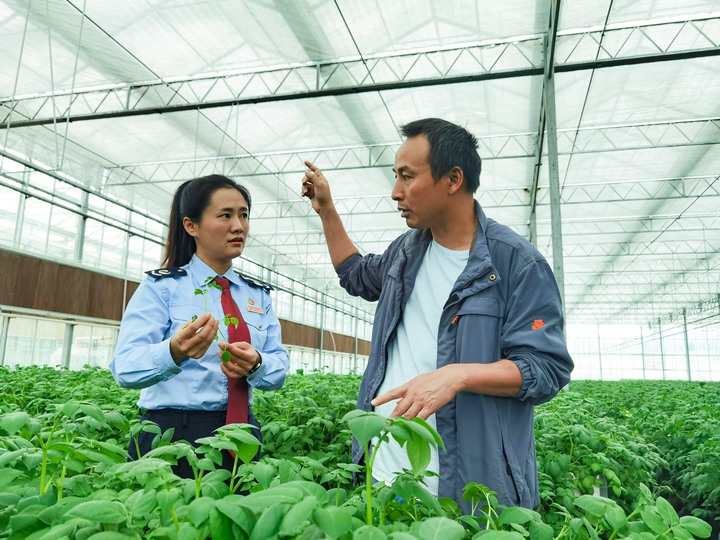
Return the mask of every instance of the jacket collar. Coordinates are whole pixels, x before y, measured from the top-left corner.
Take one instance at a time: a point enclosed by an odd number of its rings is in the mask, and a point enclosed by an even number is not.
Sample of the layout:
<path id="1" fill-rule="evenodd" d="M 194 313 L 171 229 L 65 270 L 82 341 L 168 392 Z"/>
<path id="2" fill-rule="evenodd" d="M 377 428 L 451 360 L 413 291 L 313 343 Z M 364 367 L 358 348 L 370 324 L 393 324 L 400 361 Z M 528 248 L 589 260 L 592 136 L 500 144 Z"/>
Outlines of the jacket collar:
<path id="1" fill-rule="evenodd" d="M 194 253 L 189 263 L 184 267 L 195 279 L 197 283 L 203 284 L 208 277 L 214 277 L 218 274 L 197 256 L 198 255 Z M 223 276 L 232 282 L 238 285 L 240 284 L 240 278 L 233 270 L 232 265 Z"/>
<path id="2" fill-rule="evenodd" d="M 467 265 L 457 280 L 457 285 L 452 291 L 460 291 L 460 297 L 473 292 L 478 288 L 483 288 L 487 285 L 481 284 L 476 287 L 470 285 L 474 280 L 492 270 L 493 266 L 489 251 L 486 234 L 489 221 L 478 202 L 474 200 L 476 221 L 477 226 L 475 239 L 471 248 Z M 432 239 L 432 234 L 430 229 L 408 231 L 401 246 L 400 255 L 391 267 L 390 274 L 397 278 L 402 273 L 404 277 L 404 298 L 409 297 L 423 258 Z"/>
<path id="3" fill-rule="evenodd" d="M 492 266 L 486 235 L 489 220 L 479 204 L 476 200 L 474 201 L 476 221 L 476 234 L 475 239 L 470 251 L 467 269 L 475 270 Z M 432 239 L 432 234 L 431 229 L 411 230 L 403 245 L 406 256 L 411 259 L 422 259 Z"/>

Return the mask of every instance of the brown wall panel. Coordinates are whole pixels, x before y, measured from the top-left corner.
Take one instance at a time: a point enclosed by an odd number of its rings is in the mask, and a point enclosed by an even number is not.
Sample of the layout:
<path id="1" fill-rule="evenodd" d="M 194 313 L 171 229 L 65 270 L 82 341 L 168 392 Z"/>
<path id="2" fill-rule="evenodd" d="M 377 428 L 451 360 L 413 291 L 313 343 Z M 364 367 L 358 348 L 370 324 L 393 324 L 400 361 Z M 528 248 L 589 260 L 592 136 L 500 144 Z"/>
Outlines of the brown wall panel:
<path id="1" fill-rule="evenodd" d="M 138 282 L 126 280 L 88 270 L 60 264 L 12 252 L 0 250 L 0 304 L 36 310 L 120 321 L 123 309 L 123 290 L 127 286 L 126 304 L 138 286 Z M 320 345 L 319 328 L 281 319 L 282 337 L 285 344 L 317 349 Z M 323 350 L 349 353 L 354 353 L 354 339 L 350 336 L 324 331 Z M 358 340 L 358 354 L 369 355 L 370 341 Z"/>
<path id="2" fill-rule="evenodd" d="M 123 309 L 123 291 L 126 285 L 125 280 L 91 271 L 15 253 L 0 250 L 0 304 L 37 310 L 113 320 L 120 320 Z M 138 286 L 137 282 L 127 281 L 128 299 Z"/>

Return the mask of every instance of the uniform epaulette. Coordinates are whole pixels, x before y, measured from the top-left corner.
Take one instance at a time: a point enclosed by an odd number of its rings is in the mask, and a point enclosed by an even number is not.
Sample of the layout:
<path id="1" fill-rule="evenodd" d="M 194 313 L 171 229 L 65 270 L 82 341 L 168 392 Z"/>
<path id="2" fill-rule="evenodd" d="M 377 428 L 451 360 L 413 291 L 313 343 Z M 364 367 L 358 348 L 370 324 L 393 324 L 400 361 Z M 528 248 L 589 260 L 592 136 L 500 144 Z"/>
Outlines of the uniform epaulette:
<path id="1" fill-rule="evenodd" d="M 170 267 L 166 268 L 162 268 L 146 271 L 145 273 L 154 278 L 159 279 L 167 277 L 171 277 L 182 276 L 187 275 L 187 271 L 180 267 Z"/>
<path id="2" fill-rule="evenodd" d="M 235 273 L 241 278 L 248 283 L 256 287 L 264 289 L 268 293 L 275 289 L 271 285 L 267 284 L 259 283 L 250 279 L 243 275 L 238 271 L 234 269 Z"/>

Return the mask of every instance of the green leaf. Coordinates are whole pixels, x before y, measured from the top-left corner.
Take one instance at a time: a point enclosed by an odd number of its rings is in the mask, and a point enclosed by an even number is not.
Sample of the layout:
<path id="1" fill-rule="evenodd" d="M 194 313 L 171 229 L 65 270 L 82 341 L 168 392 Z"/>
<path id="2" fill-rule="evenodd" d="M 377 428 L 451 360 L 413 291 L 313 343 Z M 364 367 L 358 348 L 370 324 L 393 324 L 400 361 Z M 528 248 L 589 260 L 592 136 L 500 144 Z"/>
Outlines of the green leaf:
<path id="1" fill-rule="evenodd" d="M 150 490 L 141 490 L 132 494 L 125 502 L 125 506 L 129 514 L 135 518 L 139 518 L 150 514 L 154 510 L 157 505 L 156 498 L 156 491 L 152 489 Z"/>
<path id="2" fill-rule="evenodd" d="M 235 495 L 229 495 L 216 502 L 216 508 L 244 531 L 249 534 L 257 522 L 255 515 L 252 511 L 241 504 L 241 498 Z"/>
<path id="3" fill-rule="evenodd" d="M 61 523 L 50 528 L 39 531 L 37 531 L 28 537 L 27 540 L 57 540 L 71 537 L 74 530 L 77 526 L 77 522 L 73 522 L 69 523 Z"/>
<path id="4" fill-rule="evenodd" d="M 20 449 L 12 451 L 0 455 L 0 468 L 4 467 L 9 464 L 27 455 L 31 451 L 25 448 Z"/>
<path id="5" fill-rule="evenodd" d="M 379 414 L 367 412 L 360 416 L 350 419 L 348 422 L 349 427 L 354 436 L 358 441 L 361 447 L 368 443 L 372 439 L 377 436 L 387 427 L 388 423 L 387 419 Z"/>
<path id="6" fill-rule="evenodd" d="M 604 515 L 607 505 L 605 501 L 597 497 L 590 495 L 582 495 L 575 500 L 574 504 L 589 514 L 596 517 L 601 517 Z"/>
<path id="7" fill-rule="evenodd" d="M 30 416 L 27 412 L 20 411 L 19 412 L 15 412 L 4 414 L 0 417 L 0 427 L 5 431 L 7 435 L 13 435 L 20 431 L 26 424 Z"/>
<path id="8" fill-rule="evenodd" d="M 280 529 L 282 521 L 284 509 L 284 504 L 278 503 L 266 509 L 257 520 L 250 536 L 250 540 L 266 540 L 275 537 L 278 533 Z"/>
<path id="9" fill-rule="evenodd" d="M 273 504 L 282 502 L 287 503 L 294 504 L 303 499 L 304 495 L 302 490 L 295 488 L 287 488 L 282 485 L 265 490 L 252 493 L 238 500 L 238 504 L 246 507 L 256 513 L 260 513 Z"/>
<path id="10" fill-rule="evenodd" d="M 462 540 L 465 536 L 465 531 L 464 527 L 455 521 L 445 517 L 432 517 L 423 521 L 417 528 L 417 532 L 421 540 Z"/>
<path id="11" fill-rule="evenodd" d="M 127 533 L 129 534 L 124 534 L 119 532 L 109 531 L 103 531 L 92 535 L 87 540 L 126 540 L 129 538 L 137 538 L 135 534 Z"/>
<path id="12" fill-rule="evenodd" d="M 431 453 L 430 444 L 415 433 L 413 433 L 412 439 L 407 443 L 406 450 L 413 472 L 418 475 L 424 472 L 429 464 L 431 459 Z"/>
<path id="13" fill-rule="evenodd" d="M 300 532 L 300 528 L 305 522 L 309 521 L 313 511 L 318 505 L 318 501 L 313 495 L 302 500 L 290 508 L 282 519 L 281 525 L 279 531 L 282 536 L 295 536 Z"/>
<path id="14" fill-rule="evenodd" d="M 658 496 L 656 502 L 656 507 L 660 515 L 665 523 L 670 526 L 676 526 L 679 522 L 679 518 L 675 510 L 672 506 L 667 500 L 660 496 Z"/>
<path id="15" fill-rule="evenodd" d="M 230 352 L 226 349 L 223 349 L 221 356 L 222 361 L 226 363 L 230 361 L 232 356 Z"/>
<path id="16" fill-rule="evenodd" d="M 29 513 L 22 513 L 11 516 L 9 519 L 10 530 L 12 531 L 11 538 L 18 539 L 25 538 L 34 532 L 45 528 L 46 524 L 41 521 L 38 517 L 38 512 L 31 512 Z"/>
<path id="17" fill-rule="evenodd" d="M 79 498 L 70 496 L 72 497 L 66 497 L 59 501 L 55 504 L 41 511 L 38 516 L 42 521 L 48 524 L 56 524 L 65 521 L 64 517 L 68 510 L 85 501 Z"/>
<path id="18" fill-rule="evenodd" d="M 5 508 L 9 508 L 7 507 L 14 506 L 22 498 L 15 493 L 5 492 L 0 493 L 0 507 Z M 5 471 L 2 472 L 5 473 Z"/>
<path id="19" fill-rule="evenodd" d="M 538 520 L 534 520 L 529 524 L 528 530 L 531 539 L 536 540 L 553 540 L 554 536 L 554 532 L 552 526 L 549 525 Z"/>
<path id="20" fill-rule="evenodd" d="M 96 420 L 102 424 L 106 423 L 105 413 L 97 406 L 93 404 L 87 403 L 80 403 L 80 410 L 86 415 Z"/>
<path id="21" fill-rule="evenodd" d="M 193 526 L 200 528 L 209 518 L 211 509 L 215 507 L 216 500 L 209 497 L 201 497 L 192 501 L 188 506 L 188 517 Z"/>
<path id="22" fill-rule="evenodd" d="M 202 537 L 197 529 L 190 524 L 186 522 L 179 524 L 177 536 L 177 540 L 196 540 Z"/>
<path id="23" fill-rule="evenodd" d="M 312 520 L 322 531 L 332 538 L 338 538 L 352 529 L 352 521 L 347 512 L 340 508 L 336 507 L 329 507 L 327 508 L 316 508 L 312 513 Z"/>
<path id="24" fill-rule="evenodd" d="M 512 507 L 504 510 L 499 517 L 498 523 L 502 525 L 513 524 L 513 523 L 522 525 L 531 521 L 535 518 L 534 512 L 528 509 L 520 507 Z"/>
<path id="25" fill-rule="evenodd" d="M 92 522 L 101 523 L 109 523 L 118 524 L 125 523 L 127 519 L 127 512 L 125 507 L 122 503 L 115 501 L 93 500 L 81 503 L 68 511 L 67 516 L 78 517 Z"/>
<path id="26" fill-rule="evenodd" d="M 251 464 L 251 471 L 256 480 L 266 489 L 270 486 L 270 484 L 277 473 L 276 467 L 264 462 L 259 462 Z"/>
<path id="27" fill-rule="evenodd" d="M 489 530 L 485 530 L 475 534 L 472 538 L 472 540 L 480 539 L 485 540 L 525 540 L 525 538 L 520 534 L 516 532 L 505 531 Z"/>
<path id="28" fill-rule="evenodd" d="M 214 480 L 205 481 L 204 477 L 202 483 L 201 492 L 203 497 L 208 497 L 217 500 L 221 499 L 229 494 L 229 487 L 224 481 Z"/>
<path id="29" fill-rule="evenodd" d="M 294 488 L 300 489 L 303 493 L 304 498 L 310 496 L 315 497 L 320 505 L 324 505 L 328 499 L 326 490 L 321 486 L 315 482 L 300 480 L 293 480 L 283 484 L 283 487 Z"/>
<path id="30" fill-rule="evenodd" d="M 673 528 L 674 540 L 693 540 L 695 537 L 689 532 L 681 526 L 677 526 Z"/>
<path id="31" fill-rule="evenodd" d="M 613 530 L 618 531 L 622 529 L 627 526 L 627 518 L 624 511 L 616 504 L 609 504 L 606 509 L 605 513 L 604 518 Z"/>
<path id="32" fill-rule="evenodd" d="M 62 411 L 64 415 L 70 418 L 74 416 L 79 409 L 80 403 L 74 400 L 73 400 L 63 404 Z"/>
<path id="33" fill-rule="evenodd" d="M 694 516 L 684 516 L 679 519 L 679 525 L 696 537 L 701 538 L 709 538 L 713 528 L 706 522 Z"/>
<path id="34" fill-rule="evenodd" d="M 640 513 L 642 519 L 646 525 L 653 533 L 660 534 L 666 532 L 668 528 L 665 524 L 660 516 L 654 508 L 644 508 Z"/>
<path id="35" fill-rule="evenodd" d="M 353 540 L 385 540 L 389 537 L 380 529 L 374 526 L 364 525 L 362 528 L 356 529 L 353 533 Z M 410 538 L 414 538 L 411 535 Z"/>
<path id="36" fill-rule="evenodd" d="M 195 289 L 194 292 L 195 295 L 200 295 L 204 294 L 204 291 L 201 289 Z"/>
<path id="37" fill-rule="evenodd" d="M 415 434 L 434 446 L 438 444 L 439 439 L 439 445 L 442 445 L 442 441 L 430 425 L 426 422 L 418 418 L 413 418 L 411 421 L 403 417 L 392 419 L 392 422 L 402 424 Z"/>
<path id="38" fill-rule="evenodd" d="M 412 493 L 414 497 L 415 497 L 423 503 L 437 515 L 443 515 L 442 509 L 439 502 L 437 498 L 420 484 L 417 483 L 412 486 Z"/>
<path id="39" fill-rule="evenodd" d="M 233 534 L 232 521 L 227 516 L 220 512 L 217 508 L 214 507 L 210 509 L 210 514 L 209 518 L 210 526 L 211 538 L 224 539 L 229 539 L 233 538 Z"/>

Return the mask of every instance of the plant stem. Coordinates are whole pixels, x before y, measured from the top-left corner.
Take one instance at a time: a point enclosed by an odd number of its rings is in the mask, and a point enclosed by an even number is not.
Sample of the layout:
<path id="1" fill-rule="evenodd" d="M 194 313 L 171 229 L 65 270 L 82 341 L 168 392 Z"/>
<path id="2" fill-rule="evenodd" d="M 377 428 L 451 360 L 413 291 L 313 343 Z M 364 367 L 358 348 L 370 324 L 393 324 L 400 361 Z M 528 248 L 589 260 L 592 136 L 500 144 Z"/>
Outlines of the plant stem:
<path id="1" fill-rule="evenodd" d="M 193 467 L 193 471 L 195 478 L 195 497 L 196 499 L 200 498 L 201 494 L 201 480 L 203 476 L 203 471 L 197 470 Z"/>
<path id="2" fill-rule="evenodd" d="M 234 494 L 238 487 L 240 483 L 235 484 L 238 465 L 238 459 L 239 459 L 235 453 L 231 479 L 230 486 L 230 491 Z"/>
<path id="3" fill-rule="evenodd" d="M 372 490 L 371 486 L 372 480 L 371 471 L 372 467 L 372 463 L 368 463 L 369 449 L 369 443 L 366 442 L 364 447 L 366 462 L 366 524 L 370 526 L 372 525 Z"/>

